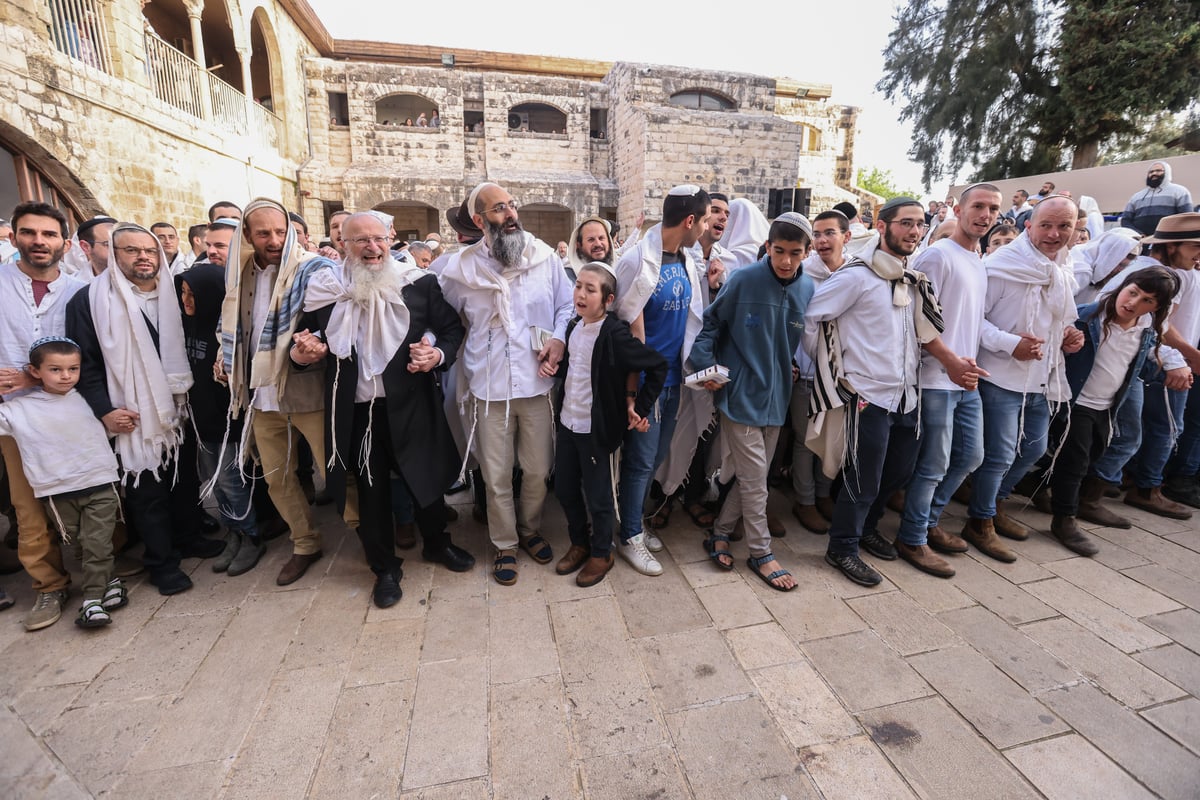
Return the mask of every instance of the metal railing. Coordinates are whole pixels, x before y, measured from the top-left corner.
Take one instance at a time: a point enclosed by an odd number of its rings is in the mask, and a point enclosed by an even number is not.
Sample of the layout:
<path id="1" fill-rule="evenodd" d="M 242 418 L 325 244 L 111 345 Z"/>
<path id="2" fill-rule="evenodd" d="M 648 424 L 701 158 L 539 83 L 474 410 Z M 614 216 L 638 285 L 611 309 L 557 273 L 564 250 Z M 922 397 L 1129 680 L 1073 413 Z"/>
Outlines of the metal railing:
<path id="1" fill-rule="evenodd" d="M 113 74 L 107 31 L 99 9 L 93 0 L 48 0 L 51 19 L 50 33 L 56 48 L 70 57 L 108 74 Z"/>

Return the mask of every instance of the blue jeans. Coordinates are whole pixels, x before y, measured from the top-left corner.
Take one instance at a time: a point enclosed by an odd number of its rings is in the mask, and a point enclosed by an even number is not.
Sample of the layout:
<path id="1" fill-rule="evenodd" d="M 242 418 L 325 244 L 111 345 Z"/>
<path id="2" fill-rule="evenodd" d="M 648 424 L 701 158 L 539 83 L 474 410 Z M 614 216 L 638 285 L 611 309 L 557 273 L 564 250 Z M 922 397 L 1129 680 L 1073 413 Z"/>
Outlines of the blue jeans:
<path id="1" fill-rule="evenodd" d="M 982 401 L 984 425 L 984 460 L 974 476 L 968 514 L 972 519 L 992 519 L 996 514 L 996 502 L 1009 496 L 1014 486 L 1046 451 L 1048 442 L 1049 408 L 1045 395 L 1036 393 L 1024 394 L 1004 389 L 985 381 L 980 381 L 978 390 Z"/>
<path id="2" fill-rule="evenodd" d="M 654 473 L 666 458 L 676 425 L 681 386 L 664 388 L 649 415 L 650 425 L 648 432 L 627 431 L 625 435 L 620 468 L 619 491 L 620 533 L 623 543 L 642 532 L 643 509 Z"/>
<path id="3" fill-rule="evenodd" d="M 215 493 L 223 523 L 228 530 L 241 532 L 248 535 L 257 535 L 257 521 L 253 501 L 254 478 L 248 473 L 244 475 L 238 462 L 238 448 L 235 440 L 227 443 L 221 461 L 221 466 L 215 486 Z M 221 451 L 221 442 L 201 442 L 196 451 L 203 481 L 208 481 L 217 469 L 217 458 Z"/>
<path id="4" fill-rule="evenodd" d="M 921 425 L 918 456 L 912 479 L 907 489 L 906 502 L 898 535 L 899 540 L 912 547 L 927 544 L 927 530 L 938 523 L 945 505 L 966 477 L 982 463 L 984 457 L 982 400 L 976 391 L 930 389 L 921 392 Z"/>
<path id="5" fill-rule="evenodd" d="M 1118 411 L 1116 418 L 1113 436 L 1103 454 L 1092 466 L 1092 470 L 1097 477 L 1111 484 L 1120 485 L 1123 478 L 1123 471 L 1139 450 L 1142 440 L 1143 384 L 1141 380 L 1135 378 L 1131 383 L 1125 401 Z"/>
<path id="6" fill-rule="evenodd" d="M 1143 440 L 1137 454 L 1137 461 L 1134 471 L 1135 484 L 1138 488 L 1149 489 L 1163 485 L 1165 468 L 1175 443 L 1171 432 L 1173 417 L 1176 437 L 1182 431 L 1185 423 L 1184 418 L 1188 392 L 1166 389 L 1160 380 L 1145 382 L 1142 421 Z"/>

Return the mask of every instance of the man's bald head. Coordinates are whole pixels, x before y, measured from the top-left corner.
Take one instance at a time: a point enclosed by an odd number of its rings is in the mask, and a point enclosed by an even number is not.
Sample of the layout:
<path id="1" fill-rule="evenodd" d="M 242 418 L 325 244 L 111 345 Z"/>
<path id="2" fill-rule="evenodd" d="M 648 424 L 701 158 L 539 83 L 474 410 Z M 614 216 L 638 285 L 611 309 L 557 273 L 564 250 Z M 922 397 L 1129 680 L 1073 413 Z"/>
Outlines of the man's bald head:
<path id="1" fill-rule="evenodd" d="M 1074 239 L 1078 208 L 1071 199 L 1059 196 L 1051 196 L 1038 203 L 1026 225 L 1026 231 L 1031 244 L 1046 257 L 1053 259 L 1059 251 L 1071 244 Z"/>

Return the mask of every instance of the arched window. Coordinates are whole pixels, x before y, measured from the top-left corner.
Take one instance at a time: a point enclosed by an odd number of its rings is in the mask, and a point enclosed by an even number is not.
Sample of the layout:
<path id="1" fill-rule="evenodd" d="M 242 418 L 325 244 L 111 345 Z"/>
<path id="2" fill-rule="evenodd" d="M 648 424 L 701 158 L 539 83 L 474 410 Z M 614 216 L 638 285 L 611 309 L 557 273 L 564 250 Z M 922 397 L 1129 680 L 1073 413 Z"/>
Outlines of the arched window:
<path id="1" fill-rule="evenodd" d="M 378 99 L 375 106 L 377 124 L 391 127 L 434 128 L 441 124 L 437 105 L 422 95 L 410 93 L 389 95 Z"/>
<path id="2" fill-rule="evenodd" d="M 673 94 L 669 99 L 669 103 L 673 105 L 694 110 L 717 111 L 732 110 L 736 108 L 736 104 L 732 100 L 708 90 L 700 89 L 691 89 Z"/>
<path id="3" fill-rule="evenodd" d="M 525 103 L 514 106 L 508 111 L 508 131 L 556 134 L 566 134 L 567 116 L 560 110 L 550 105 L 539 103 Z"/>

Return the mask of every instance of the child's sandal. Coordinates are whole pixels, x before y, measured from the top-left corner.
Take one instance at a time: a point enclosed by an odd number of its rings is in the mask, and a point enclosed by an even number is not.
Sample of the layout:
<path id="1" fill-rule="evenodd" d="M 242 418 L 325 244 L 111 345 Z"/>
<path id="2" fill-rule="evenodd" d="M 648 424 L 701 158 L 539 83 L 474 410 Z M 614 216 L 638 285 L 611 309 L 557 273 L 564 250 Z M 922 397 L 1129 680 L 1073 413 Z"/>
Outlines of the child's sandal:
<path id="1" fill-rule="evenodd" d="M 101 627 L 110 624 L 112 621 L 111 617 L 103 607 L 100 600 L 91 600 L 85 602 L 81 608 L 79 615 L 75 621 L 78 626 L 86 628 L 92 628 Z"/>
<path id="2" fill-rule="evenodd" d="M 102 607 L 107 611 L 114 610 L 125 606 L 128 602 L 128 591 L 123 581 L 119 578 L 115 578 L 110 581 L 105 590 L 101 603 Z"/>

